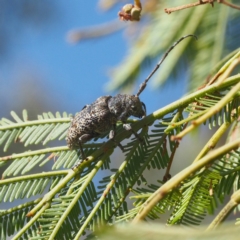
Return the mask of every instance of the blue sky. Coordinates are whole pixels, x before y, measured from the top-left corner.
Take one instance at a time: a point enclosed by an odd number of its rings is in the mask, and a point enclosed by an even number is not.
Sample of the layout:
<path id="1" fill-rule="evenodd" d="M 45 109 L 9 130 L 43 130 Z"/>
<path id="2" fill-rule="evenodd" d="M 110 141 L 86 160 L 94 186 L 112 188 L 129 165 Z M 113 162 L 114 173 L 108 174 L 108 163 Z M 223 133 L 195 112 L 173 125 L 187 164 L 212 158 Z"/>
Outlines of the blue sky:
<path id="1" fill-rule="evenodd" d="M 39 113 L 43 111 L 66 111 L 73 114 L 82 109 L 83 106 L 92 102 L 99 96 L 114 94 L 105 91 L 104 87 L 109 80 L 108 70 L 120 63 L 127 51 L 128 44 L 122 31 L 103 38 L 84 41 L 75 45 L 69 44 L 66 40 L 66 35 L 69 30 L 101 24 L 117 18 L 117 13 L 122 5 L 118 5 L 113 10 L 106 12 L 101 11 L 97 6 L 97 1 L 85 1 L 75 0 L 67 1 L 63 0 L 53 1 L 57 8 L 53 15 L 53 20 L 39 28 L 32 25 L 22 23 L 19 33 L 15 35 L 14 44 L 5 60 L 0 63 L 0 78 L 1 84 L 0 95 L 0 99 L 2 103 L 1 116 L 8 117 L 11 110 L 17 111 L 19 113 L 26 107 L 28 111 L 29 104 L 34 104 L 35 100 L 43 102 L 43 107 L 39 108 L 37 106 L 29 111 L 33 113 L 33 118 Z M 149 85 L 141 96 L 142 100 L 146 103 L 147 107 L 149 113 L 182 96 L 184 92 L 183 81 L 174 84 L 174 95 L 171 89 L 173 85 L 168 86 L 161 90 L 153 90 Z M 146 69 L 140 77 L 141 81 L 147 76 L 154 66 L 152 68 Z M 121 24 L 131 24 L 128 21 Z"/>

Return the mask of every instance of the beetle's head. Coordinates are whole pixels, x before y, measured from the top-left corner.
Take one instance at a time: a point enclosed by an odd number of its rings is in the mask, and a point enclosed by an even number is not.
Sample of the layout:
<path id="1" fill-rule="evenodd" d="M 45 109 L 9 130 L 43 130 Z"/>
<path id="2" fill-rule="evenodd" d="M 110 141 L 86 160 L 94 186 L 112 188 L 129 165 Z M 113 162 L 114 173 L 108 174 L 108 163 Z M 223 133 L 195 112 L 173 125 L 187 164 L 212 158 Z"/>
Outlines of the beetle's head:
<path id="1" fill-rule="evenodd" d="M 138 96 L 132 95 L 134 96 L 131 96 L 129 103 L 129 113 L 133 116 L 140 118 L 142 118 L 146 116 L 146 105 L 142 102 L 140 100 Z"/>

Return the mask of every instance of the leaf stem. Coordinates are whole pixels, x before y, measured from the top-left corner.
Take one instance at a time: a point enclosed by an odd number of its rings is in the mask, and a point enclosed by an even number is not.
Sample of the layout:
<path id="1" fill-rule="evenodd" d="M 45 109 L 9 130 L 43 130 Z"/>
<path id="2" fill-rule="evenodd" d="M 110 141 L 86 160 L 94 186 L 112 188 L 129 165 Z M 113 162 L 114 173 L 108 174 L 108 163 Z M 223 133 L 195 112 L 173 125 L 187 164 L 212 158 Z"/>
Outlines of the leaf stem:
<path id="1" fill-rule="evenodd" d="M 7 179 L 2 179 L 0 182 L 0 186 L 3 185 L 10 184 L 16 182 L 18 182 L 26 180 L 41 178 L 48 177 L 63 175 L 67 175 L 69 171 L 70 170 L 60 170 L 62 171 L 57 171 L 45 172 L 34 174 L 22 176 L 15 177 Z"/>
<path id="2" fill-rule="evenodd" d="M 69 151 L 70 149 L 66 146 L 62 146 L 58 147 L 46 148 L 42 149 L 33 151 L 27 151 L 23 153 L 9 155 L 9 156 L 0 157 L 0 161 L 5 161 L 12 160 L 24 157 L 28 157 L 37 155 L 49 153 L 63 151 Z M 102 143 L 97 143 L 91 144 L 91 143 L 89 144 L 84 144 L 84 148 L 89 148 L 93 147 L 102 146 Z"/>
<path id="3" fill-rule="evenodd" d="M 36 204 L 41 201 L 42 198 L 39 198 L 33 201 L 27 202 L 23 204 L 21 204 L 12 208 L 5 210 L 7 211 L 2 211 L 0 212 L 0 216 L 2 217 L 13 212 L 18 211 L 22 209 Z"/>
<path id="4" fill-rule="evenodd" d="M 161 118 L 167 114 L 172 112 L 177 109 L 185 107 L 188 104 L 192 102 L 197 98 L 203 97 L 204 96 L 208 93 L 209 94 L 214 92 L 228 87 L 234 85 L 240 81 L 240 74 L 235 75 L 228 78 L 220 85 L 219 85 L 215 83 L 211 85 L 201 89 L 186 96 L 164 107 L 154 112 L 136 123 L 133 127 L 135 130 L 140 129 L 143 125 L 147 125 L 151 123 L 157 119 Z M 118 136 L 119 136 L 120 139 L 120 133 Z"/>
<path id="5" fill-rule="evenodd" d="M 43 154 L 53 152 L 63 151 L 67 151 L 70 149 L 66 146 L 62 146 L 60 147 L 46 148 L 38 150 L 32 151 L 27 151 L 22 153 L 9 155 L 9 156 L 0 157 L 0 161 L 4 161 L 13 160 L 19 158 L 27 157 Z"/>
<path id="6" fill-rule="evenodd" d="M 10 129 L 21 128 L 34 125 L 48 124 L 55 123 L 66 123 L 70 122 L 70 118 L 51 118 L 49 119 L 43 119 L 39 120 L 29 121 L 18 123 L 13 123 L 10 125 L 8 125 L 0 126 L 0 131 L 5 131 Z"/>

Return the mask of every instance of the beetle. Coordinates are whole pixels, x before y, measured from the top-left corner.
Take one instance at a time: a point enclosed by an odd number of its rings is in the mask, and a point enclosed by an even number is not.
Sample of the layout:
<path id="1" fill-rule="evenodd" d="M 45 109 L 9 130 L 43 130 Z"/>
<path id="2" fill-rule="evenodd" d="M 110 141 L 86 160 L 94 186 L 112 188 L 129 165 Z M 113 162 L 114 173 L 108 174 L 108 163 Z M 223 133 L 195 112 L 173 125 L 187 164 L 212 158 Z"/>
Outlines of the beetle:
<path id="1" fill-rule="evenodd" d="M 131 131 L 136 137 L 140 142 L 142 138 L 132 129 L 131 125 L 127 123 L 127 119 L 131 116 L 139 118 L 144 118 L 146 115 L 146 107 L 144 103 L 140 100 L 139 96 L 144 90 L 149 80 L 157 70 L 170 52 L 174 47 L 184 39 L 188 37 L 193 37 L 196 39 L 198 38 L 194 35 L 190 34 L 181 38 L 172 45 L 167 51 L 150 74 L 140 86 L 138 91 L 136 95 L 118 94 L 115 96 L 102 96 L 97 99 L 92 104 L 84 106 L 82 110 L 76 114 L 74 118 L 71 120 L 70 127 L 68 128 L 66 140 L 67 144 L 70 149 L 79 148 L 82 156 L 82 160 L 86 159 L 83 149 L 82 145 L 93 138 L 98 137 L 102 134 L 110 131 L 109 135 L 109 139 L 113 140 L 123 151 L 123 147 L 120 143 L 116 142 L 114 138 L 116 134 L 116 122 L 121 121 L 125 130 Z"/>

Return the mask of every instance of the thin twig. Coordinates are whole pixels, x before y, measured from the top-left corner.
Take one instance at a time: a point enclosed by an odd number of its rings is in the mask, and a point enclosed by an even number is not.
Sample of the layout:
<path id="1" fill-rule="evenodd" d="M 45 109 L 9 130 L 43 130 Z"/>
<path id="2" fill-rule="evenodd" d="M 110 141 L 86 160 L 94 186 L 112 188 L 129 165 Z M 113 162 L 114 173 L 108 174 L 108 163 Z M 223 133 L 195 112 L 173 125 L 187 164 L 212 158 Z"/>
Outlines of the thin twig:
<path id="1" fill-rule="evenodd" d="M 171 176 L 170 171 L 174 157 L 175 156 L 176 150 L 177 149 L 179 145 L 179 141 L 176 141 L 175 144 L 174 148 L 171 154 L 167 167 L 166 171 L 163 177 L 163 182 L 167 182 L 170 178 L 171 180 Z"/>
<path id="2" fill-rule="evenodd" d="M 209 4 L 208 3 L 212 5 L 212 7 L 215 0 L 208 0 L 204 1 L 200 0 L 197 2 L 188 4 L 176 7 L 170 8 L 165 8 L 165 12 L 168 14 L 171 14 L 173 12 L 189 8 L 205 4 Z"/>
<path id="3" fill-rule="evenodd" d="M 171 177 L 170 171 L 172 164 L 175 154 L 180 142 L 178 140 L 177 142 L 176 140 L 175 145 L 171 154 L 170 159 L 168 163 L 166 171 L 163 178 L 163 182 L 164 182 L 168 181 Z M 185 129 L 187 127 L 188 123 L 185 123 L 184 127 L 183 125 L 183 129 Z"/>
<path id="4" fill-rule="evenodd" d="M 208 4 L 208 3 L 212 5 L 212 7 L 214 6 L 214 2 L 218 1 L 216 2 L 223 4 L 232 8 L 234 8 L 240 10 L 240 6 L 230 3 L 224 0 L 210 0 L 202 1 L 204 0 L 200 0 L 197 2 L 188 4 L 176 7 L 170 8 L 165 8 L 165 12 L 168 14 L 171 14 L 173 12 L 178 11 L 189 8 L 201 5 Z"/>
<path id="5" fill-rule="evenodd" d="M 240 10 L 240 6 L 230 3 L 224 0 L 218 0 L 218 3 L 221 3 L 226 5 L 232 8 L 234 8 Z"/>

